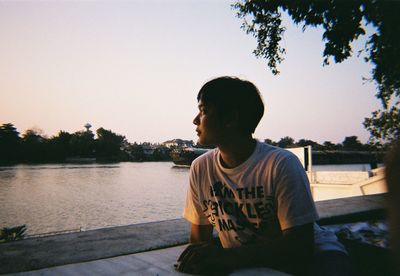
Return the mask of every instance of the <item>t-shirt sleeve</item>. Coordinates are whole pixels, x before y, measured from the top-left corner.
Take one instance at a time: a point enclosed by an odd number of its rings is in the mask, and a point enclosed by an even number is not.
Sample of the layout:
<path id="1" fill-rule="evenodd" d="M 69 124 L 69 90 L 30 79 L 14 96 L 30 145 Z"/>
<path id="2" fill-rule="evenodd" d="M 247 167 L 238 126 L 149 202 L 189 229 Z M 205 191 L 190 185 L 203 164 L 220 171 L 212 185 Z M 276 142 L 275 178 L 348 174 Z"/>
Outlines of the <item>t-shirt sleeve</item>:
<path id="1" fill-rule="evenodd" d="M 282 230 L 284 230 L 292 227 L 314 222 L 318 219 L 318 215 L 315 206 L 310 189 L 310 185 L 305 171 L 297 157 L 293 154 L 289 154 L 278 161 L 275 170 L 276 176 L 275 191 L 277 207 L 277 214 Z"/>
<path id="2" fill-rule="evenodd" d="M 189 186 L 187 192 L 183 215 L 184 218 L 193 224 L 202 225 L 210 224 L 207 218 L 204 214 L 202 206 L 203 206 L 202 201 L 202 195 L 200 187 L 203 183 L 199 174 L 199 168 L 197 164 L 192 164 L 190 171 L 189 182 Z"/>

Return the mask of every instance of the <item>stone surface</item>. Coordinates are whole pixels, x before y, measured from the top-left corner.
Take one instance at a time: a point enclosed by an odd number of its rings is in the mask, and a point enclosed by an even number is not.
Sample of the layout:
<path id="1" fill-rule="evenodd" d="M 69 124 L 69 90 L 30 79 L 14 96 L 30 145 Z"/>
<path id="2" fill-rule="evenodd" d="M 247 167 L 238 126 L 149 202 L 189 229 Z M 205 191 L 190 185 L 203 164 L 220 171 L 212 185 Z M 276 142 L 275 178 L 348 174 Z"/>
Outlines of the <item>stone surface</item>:
<path id="1" fill-rule="evenodd" d="M 18 273 L 17 276 L 51 276 L 55 275 L 59 276 L 80 275 L 139 275 L 144 276 L 165 275 L 178 276 L 189 275 L 175 270 L 174 265 L 178 257 L 182 252 L 186 246 L 177 246 L 164 249 L 150 251 L 122 256 L 87 262 L 60 266 L 38 270 Z M 238 269 L 229 274 L 231 276 L 261 276 L 265 275 L 278 276 L 287 276 L 288 274 L 265 267 L 261 268 Z"/>
<path id="2" fill-rule="evenodd" d="M 64 234 L 46 237 L 28 239 L 0 244 L 0 273 L 7 273 L 30 270 L 73 263 L 94 260 L 140 252 L 188 243 L 189 224 L 183 219 L 172 220 L 116 227 L 93 230 L 76 233 Z"/>
<path id="3" fill-rule="evenodd" d="M 386 194 L 374 194 L 376 195 L 371 195 L 352 197 L 337 199 L 321 201 L 315 203 L 320 217 L 319 223 L 323 225 L 328 224 L 345 223 L 354 222 L 372 219 L 384 218 L 386 215 Z"/>

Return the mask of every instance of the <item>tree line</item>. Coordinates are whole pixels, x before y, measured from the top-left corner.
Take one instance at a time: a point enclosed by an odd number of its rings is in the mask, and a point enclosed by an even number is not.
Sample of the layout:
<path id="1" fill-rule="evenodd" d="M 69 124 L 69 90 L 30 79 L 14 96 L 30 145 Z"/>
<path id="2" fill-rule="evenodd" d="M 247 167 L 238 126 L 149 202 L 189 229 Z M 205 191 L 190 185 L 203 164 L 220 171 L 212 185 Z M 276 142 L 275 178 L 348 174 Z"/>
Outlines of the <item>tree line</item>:
<path id="1" fill-rule="evenodd" d="M 169 153 L 169 149 L 160 145 L 153 145 L 149 143 L 130 143 L 126 140 L 125 136 L 117 134 L 110 130 L 107 130 L 101 127 L 96 130 L 96 136 L 89 128 L 71 133 L 65 131 L 61 131 L 56 135 L 48 139 L 40 129 L 29 129 L 21 135 L 13 124 L 8 123 L 0 126 L 0 164 L 35 163 L 59 163 L 68 162 L 72 160 L 75 162 L 93 160 L 100 162 L 141 161 L 159 161 L 170 160 Z"/>
<path id="2" fill-rule="evenodd" d="M 276 146 L 283 148 L 302 147 L 306 146 L 311 145 L 314 151 L 354 151 L 377 152 L 384 152 L 388 144 L 383 145 L 374 143 L 368 143 L 364 144 L 359 140 L 357 136 L 349 136 L 345 137 L 341 143 L 333 143 L 330 141 L 326 141 L 321 144 L 315 141 L 306 139 L 301 139 L 296 141 L 291 137 L 287 136 L 282 138 L 276 142 L 269 139 L 265 139 L 264 142 Z"/>
<path id="3" fill-rule="evenodd" d="M 110 130 L 99 127 L 94 134 L 89 128 L 71 133 L 62 130 L 56 135 L 50 138 L 46 137 L 40 129 L 28 129 L 21 135 L 15 126 L 11 123 L 0 125 L 0 164 L 3 165 L 23 163 L 61 163 L 73 161 L 76 162 L 80 160 L 91 160 L 99 162 L 144 161 L 171 161 L 170 153 L 174 148 L 164 146 L 163 144 L 139 143 L 129 143 L 123 135 L 117 134 Z M 342 143 L 333 143 L 327 140 L 321 144 L 312 140 L 305 139 L 301 139 L 297 141 L 290 137 L 286 136 L 277 141 L 266 139 L 264 141 L 269 144 L 284 148 L 297 147 L 311 145 L 314 151 L 352 151 L 381 152 L 386 148 L 375 144 L 364 144 L 360 142 L 357 136 L 351 136 L 345 137 Z M 194 146 L 201 147 L 199 144 Z"/>

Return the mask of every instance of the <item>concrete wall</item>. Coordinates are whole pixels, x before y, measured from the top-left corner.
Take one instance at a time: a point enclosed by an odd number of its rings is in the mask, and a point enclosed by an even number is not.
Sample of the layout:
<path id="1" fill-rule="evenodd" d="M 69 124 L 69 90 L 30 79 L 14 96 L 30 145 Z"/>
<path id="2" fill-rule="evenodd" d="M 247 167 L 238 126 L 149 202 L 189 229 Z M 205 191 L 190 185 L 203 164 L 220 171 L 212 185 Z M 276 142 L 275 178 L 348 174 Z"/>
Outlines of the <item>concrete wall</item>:
<path id="1" fill-rule="evenodd" d="M 312 183 L 316 183 L 316 184 L 320 183 L 341 184 L 349 184 L 354 183 L 368 179 L 370 176 L 370 172 L 366 171 L 365 172 L 353 171 L 320 171 L 318 172 L 312 172 L 311 179 L 312 179 Z"/>
<path id="2" fill-rule="evenodd" d="M 374 194 L 385 193 L 387 192 L 384 173 L 357 172 L 316 172 L 316 178 L 320 177 L 320 181 L 311 182 L 311 191 L 315 201 L 343 198 L 357 196 Z"/>

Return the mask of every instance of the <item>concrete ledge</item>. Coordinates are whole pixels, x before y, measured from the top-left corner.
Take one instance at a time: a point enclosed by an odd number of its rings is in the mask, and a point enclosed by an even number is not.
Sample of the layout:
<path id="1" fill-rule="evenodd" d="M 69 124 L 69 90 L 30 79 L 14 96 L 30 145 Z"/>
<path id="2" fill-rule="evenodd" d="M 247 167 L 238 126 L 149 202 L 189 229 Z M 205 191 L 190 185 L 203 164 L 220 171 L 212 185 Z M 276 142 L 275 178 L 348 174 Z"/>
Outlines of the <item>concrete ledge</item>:
<path id="1" fill-rule="evenodd" d="M 385 218 L 386 216 L 386 201 L 387 195 L 385 192 L 384 194 L 380 194 L 360 196 L 320 201 L 315 203 L 320 217 L 319 224 L 322 225 L 344 223 L 348 223 L 360 221 Z"/>
<path id="2" fill-rule="evenodd" d="M 189 225 L 184 219 L 171 220 L 92 230 L 76 233 L 72 233 L 46 237 L 28 239 L 0 244 L 0 273 L 9 273 L 33 270 L 49 267 L 106 258 L 173 246 L 188 243 Z M 316 202 L 321 224 L 331 224 L 358 221 L 382 217 L 385 213 L 385 194 L 380 194 Z"/>
<path id="3" fill-rule="evenodd" d="M 183 219 L 172 220 L 132 225 L 100 229 L 38 238 L 34 238 L 0 244 L 0 273 L 9 273 L 32 270 L 61 265 L 100 259 L 158 249 L 188 243 L 189 224 Z"/>

